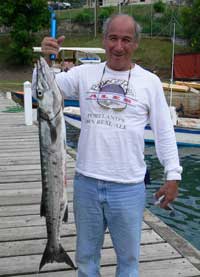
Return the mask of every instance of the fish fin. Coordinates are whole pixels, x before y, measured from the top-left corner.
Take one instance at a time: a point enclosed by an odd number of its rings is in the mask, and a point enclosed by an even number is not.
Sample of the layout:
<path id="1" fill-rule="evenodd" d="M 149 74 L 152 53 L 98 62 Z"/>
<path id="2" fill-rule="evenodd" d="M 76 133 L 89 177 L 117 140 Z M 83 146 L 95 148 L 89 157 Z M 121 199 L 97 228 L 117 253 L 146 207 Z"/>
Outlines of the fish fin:
<path id="1" fill-rule="evenodd" d="M 40 208 L 40 215 L 41 217 L 45 217 L 46 215 L 46 211 L 44 201 L 43 192 L 42 194 Z"/>
<path id="2" fill-rule="evenodd" d="M 63 222 L 66 222 L 64 223 L 68 222 L 68 205 L 66 205 L 65 211 L 63 217 Z"/>
<path id="3" fill-rule="evenodd" d="M 60 262 L 64 262 L 70 266 L 74 269 L 77 269 L 74 264 L 73 262 L 62 246 L 60 243 L 59 248 L 59 255 L 57 255 L 56 260 L 56 261 L 60 263 Z"/>
<path id="4" fill-rule="evenodd" d="M 59 263 L 65 263 L 72 267 L 72 268 L 76 270 L 77 269 L 74 264 L 70 257 L 69 256 L 65 251 L 61 244 L 59 244 L 59 248 L 58 249 L 54 249 L 54 251 L 50 251 L 50 248 L 48 242 L 47 244 L 41 260 L 39 268 L 39 272 L 45 264 L 49 263 L 53 263 L 55 261 Z"/>
<path id="5" fill-rule="evenodd" d="M 48 243 L 47 244 L 41 260 L 39 268 L 39 270 L 40 272 L 42 268 L 46 263 L 50 263 L 52 259 L 52 257 L 51 259 L 52 254 L 49 250 Z"/>

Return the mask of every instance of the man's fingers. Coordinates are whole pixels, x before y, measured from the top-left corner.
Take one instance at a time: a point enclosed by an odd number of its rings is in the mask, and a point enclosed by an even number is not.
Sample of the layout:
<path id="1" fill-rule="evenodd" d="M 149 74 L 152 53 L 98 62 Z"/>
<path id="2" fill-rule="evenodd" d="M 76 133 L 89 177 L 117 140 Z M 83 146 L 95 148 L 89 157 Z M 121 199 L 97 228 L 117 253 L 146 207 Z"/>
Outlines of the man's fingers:
<path id="1" fill-rule="evenodd" d="M 167 206 L 170 202 L 168 198 L 165 196 L 165 197 L 161 203 L 160 202 L 160 207 L 163 208 L 167 208 Z"/>
<path id="2" fill-rule="evenodd" d="M 46 55 L 53 54 L 57 55 L 59 51 L 59 45 L 57 39 L 55 39 L 51 37 L 45 37 L 42 42 L 41 45 L 42 49 L 42 53 Z"/>
<path id="3" fill-rule="evenodd" d="M 161 189 L 159 190 L 155 193 L 156 200 L 157 199 L 159 199 L 164 193 L 165 192 Z"/>
<path id="4" fill-rule="evenodd" d="M 160 207 L 162 208 L 166 208 L 168 204 L 175 200 L 178 194 L 178 185 L 177 181 L 175 181 L 171 180 L 173 181 L 166 181 L 165 183 L 155 194 L 156 199 L 158 199 L 162 196 L 164 195 L 165 196 L 160 203 Z"/>
<path id="5" fill-rule="evenodd" d="M 61 45 L 65 39 L 65 36 L 61 36 L 57 39 L 57 43 L 59 44 L 60 47 Z"/>
<path id="6" fill-rule="evenodd" d="M 42 52 L 45 55 L 55 54 L 57 56 L 58 54 L 60 45 L 61 45 L 65 38 L 65 36 L 61 36 L 57 39 L 55 39 L 51 37 L 45 37 L 42 42 L 41 44 Z"/>

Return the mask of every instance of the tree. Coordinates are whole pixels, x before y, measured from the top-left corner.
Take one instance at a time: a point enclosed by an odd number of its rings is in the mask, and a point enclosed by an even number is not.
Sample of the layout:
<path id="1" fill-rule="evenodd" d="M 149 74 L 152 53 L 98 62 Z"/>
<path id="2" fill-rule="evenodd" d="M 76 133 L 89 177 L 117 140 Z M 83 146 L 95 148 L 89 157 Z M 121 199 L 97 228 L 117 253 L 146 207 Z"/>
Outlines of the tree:
<path id="1" fill-rule="evenodd" d="M 156 13 L 164 13 L 166 6 L 166 4 L 161 1 L 163 0 L 160 0 L 156 2 L 153 4 L 153 7 Z"/>
<path id="2" fill-rule="evenodd" d="M 188 40 L 191 47 L 196 51 L 200 51 L 200 0 L 194 0 L 192 3 L 192 5 L 188 7 L 184 7 L 181 12 L 181 18 L 185 35 Z"/>
<path id="3" fill-rule="evenodd" d="M 8 47 L 8 58 L 15 64 L 28 64 L 32 62 L 32 46 L 34 45 L 36 37 L 35 36 L 36 33 L 49 24 L 50 14 L 48 8 L 47 0 L 8 0 L 4 1 L 0 0 L 0 24 L 5 26 L 10 27 L 11 44 Z"/>

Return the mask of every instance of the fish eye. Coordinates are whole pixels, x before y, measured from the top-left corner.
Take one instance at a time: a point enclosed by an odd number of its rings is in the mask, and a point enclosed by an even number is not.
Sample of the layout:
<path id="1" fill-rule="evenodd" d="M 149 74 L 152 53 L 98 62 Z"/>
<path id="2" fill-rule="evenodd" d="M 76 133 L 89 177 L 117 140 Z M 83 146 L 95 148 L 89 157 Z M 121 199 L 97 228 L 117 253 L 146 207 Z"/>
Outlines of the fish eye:
<path id="1" fill-rule="evenodd" d="M 37 92 L 37 96 L 38 98 L 42 98 L 43 96 L 43 92 L 39 90 Z"/>

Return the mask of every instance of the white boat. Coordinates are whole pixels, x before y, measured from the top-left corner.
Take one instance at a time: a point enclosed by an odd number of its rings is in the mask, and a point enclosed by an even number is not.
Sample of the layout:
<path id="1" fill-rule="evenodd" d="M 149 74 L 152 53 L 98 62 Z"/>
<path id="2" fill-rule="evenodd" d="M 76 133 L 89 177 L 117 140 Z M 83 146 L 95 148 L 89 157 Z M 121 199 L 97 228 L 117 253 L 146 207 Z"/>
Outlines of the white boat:
<path id="1" fill-rule="evenodd" d="M 97 54 L 101 54 L 105 53 L 105 50 L 103 48 L 91 47 L 60 47 L 59 50 L 59 52 L 66 51 L 79 52 L 92 53 Z M 33 47 L 33 51 L 36 52 L 40 53 L 42 52 L 42 48 L 40 47 Z"/>
<path id="2" fill-rule="evenodd" d="M 178 118 L 176 127 L 175 125 L 174 127 L 176 138 L 176 140 L 178 145 L 195 147 L 200 147 L 200 119 L 186 118 Z M 81 128 L 81 123 L 80 108 L 78 107 L 73 107 L 69 106 L 64 108 L 64 113 L 65 121 L 69 124 L 79 129 Z M 145 142 L 148 143 L 154 143 L 154 136 L 152 131 L 149 125 L 148 124 L 145 128 L 144 137 Z"/>
<path id="3" fill-rule="evenodd" d="M 58 63 L 57 63 L 59 66 L 62 62 L 67 61 L 71 61 L 75 64 L 74 65 L 90 63 L 96 64 L 101 62 L 101 58 L 96 54 L 105 54 L 105 49 L 101 48 L 93 47 L 60 47 L 59 50 L 59 54 L 57 59 Z M 33 52 L 41 53 L 42 52 L 42 48 L 40 47 L 33 47 Z"/>
<path id="4" fill-rule="evenodd" d="M 178 118 L 177 123 L 178 124 L 174 127 L 178 146 L 179 145 L 196 146 L 200 147 L 200 119 L 184 118 Z M 80 63 L 84 64 L 85 63 L 97 63 L 101 62 L 100 57 L 96 54 L 101 54 L 105 53 L 105 50 L 101 48 L 79 47 L 60 47 L 60 60 L 65 60 L 65 53 L 72 52 L 72 55 L 75 65 Z M 64 110 L 65 121 L 75 127 L 79 129 L 81 128 L 81 121 L 79 103 L 77 100 L 66 100 L 64 104 L 65 107 Z M 145 129 L 145 142 L 150 143 L 154 143 L 154 139 L 153 132 L 148 124 Z M 34 47 L 33 50 L 35 52 L 41 52 L 41 47 Z M 171 93 L 174 88 L 171 83 L 170 85 Z M 165 88 L 166 84 L 163 84 L 163 88 Z"/>

